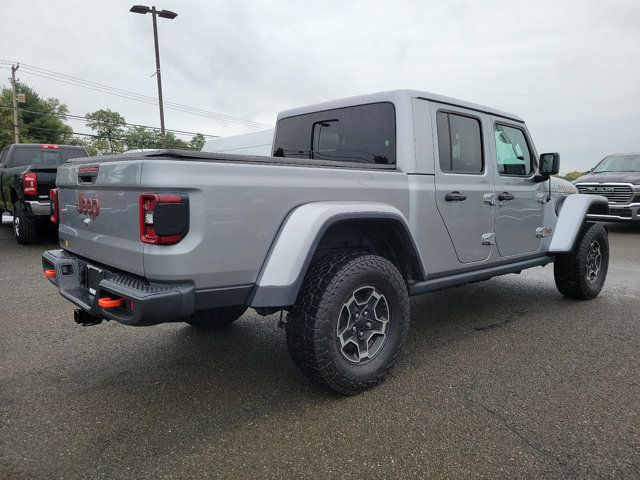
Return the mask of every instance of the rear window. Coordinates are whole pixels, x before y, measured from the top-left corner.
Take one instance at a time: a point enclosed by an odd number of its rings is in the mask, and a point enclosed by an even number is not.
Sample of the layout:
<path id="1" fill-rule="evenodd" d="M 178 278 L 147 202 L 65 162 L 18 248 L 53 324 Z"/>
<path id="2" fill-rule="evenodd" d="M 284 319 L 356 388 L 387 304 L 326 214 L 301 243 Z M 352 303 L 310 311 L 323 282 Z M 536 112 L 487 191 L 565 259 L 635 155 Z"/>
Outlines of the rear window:
<path id="1" fill-rule="evenodd" d="M 396 149 L 395 110 L 393 104 L 385 102 L 329 110 L 280 119 L 277 125 L 273 156 L 348 162 L 384 164 L 396 164 Z"/>
<path id="2" fill-rule="evenodd" d="M 88 156 L 85 150 L 80 148 L 44 148 L 40 146 L 17 146 L 13 153 L 11 162 L 12 166 L 43 165 L 50 165 L 54 166 L 59 165 L 70 159 Z"/>

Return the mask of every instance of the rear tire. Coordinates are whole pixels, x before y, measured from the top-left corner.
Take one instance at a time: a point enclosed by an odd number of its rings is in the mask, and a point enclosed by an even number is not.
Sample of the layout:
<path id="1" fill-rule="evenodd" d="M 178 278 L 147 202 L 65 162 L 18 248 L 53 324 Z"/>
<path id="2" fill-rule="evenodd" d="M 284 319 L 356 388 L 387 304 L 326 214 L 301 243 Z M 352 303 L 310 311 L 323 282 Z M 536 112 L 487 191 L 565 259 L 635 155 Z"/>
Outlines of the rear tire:
<path id="1" fill-rule="evenodd" d="M 241 317 L 246 312 L 247 308 L 246 306 L 231 306 L 212 309 L 197 311 L 185 322 L 192 326 L 201 329 L 217 329 L 226 327 Z"/>
<path id="2" fill-rule="evenodd" d="M 554 277 L 558 291 L 565 296 L 571 298 L 586 300 L 595 298 L 600 292 L 605 282 L 608 269 L 609 253 L 608 235 L 605 227 L 600 224 L 586 224 L 577 239 L 573 251 L 569 253 L 557 255 L 554 265 Z"/>
<path id="3" fill-rule="evenodd" d="M 22 244 L 32 244 L 37 242 L 38 238 L 37 222 L 35 220 L 27 218 L 18 201 L 13 205 L 13 230 L 17 243 Z"/>
<path id="4" fill-rule="evenodd" d="M 395 364 L 408 331 L 410 316 L 408 294 L 404 279 L 394 264 L 382 257 L 357 253 L 342 253 L 335 255 L 327 255 L 312 267 L 306 276 L 295 306 L 287 316 L 286 331 L 287 345 L 293 361 L 307 377 L 325 388 L 346 395 L 357 394 L 373 387 L 383 381 Z"/>

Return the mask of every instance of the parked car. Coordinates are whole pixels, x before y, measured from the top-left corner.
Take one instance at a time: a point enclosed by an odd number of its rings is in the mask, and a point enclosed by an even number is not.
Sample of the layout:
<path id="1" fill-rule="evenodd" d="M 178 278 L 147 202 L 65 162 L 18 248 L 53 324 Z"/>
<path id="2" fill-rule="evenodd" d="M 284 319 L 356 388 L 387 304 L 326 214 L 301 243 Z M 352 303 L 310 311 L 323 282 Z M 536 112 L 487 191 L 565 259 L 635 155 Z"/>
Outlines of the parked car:
<path id="1" fill-rule="evenodd" d="M 3 211 L 13 214 L 13 232 L 18 243 L 23 244 L 35 243 L 39 237 L 38 232 L 44 222 L 49 222 L 50 213 L 50 190 L 54 188 L 57 169 L 61 164 L 70 159 L 90 156 L 83 147 L 67 145 L 45 144 L 14 144 L 5 147 L 0 155 L 0 216 Z"/>
<path id="2" fill-rule="evenodd" d="M 606 196 L 609 203 L 609 213 L 589 214 L 590 219 L 597 220 L 623 222 L 640 222 L 640 153 L 629 153 L 625 154 L 613 154 L 606 157 L 585 175 L 575 180 L 574 182 L 580 193 Z"/>
<path id="3" fill-rule="evenodd" d="M 75 321 L 88 326 L 106 319 L 137 326 L 180 321 L 202 328 L 223 327 L 240 318 L 249 306 L 263 315 L 286 311 L 285 331 L 291 357 L 304 373 L 324 387 L 346 394 L 358 393 L 381 382 L 395 362 L 410 325 L 409 297 L 553 263 L 557 290 L 569 297 L 588 300 L 597 296 L 607 276 L 609 249 L 605 227 L 584 221 L 587 212 L 607 209 L 606 197 L 579 194 L 571 183 L 549 177 L 559 170 L 559 154 L 548 153 L 538 156 L 524 121 L 518 116 L 488 107 L 425 92 L 400 90 L 350 98 L 281 112 L 278 118 L 271 157 L 172 150 L 71 161 L 59 169 L 55 195 L 61 248 L 43 253 L 44 275 L 76 306 Z"/>

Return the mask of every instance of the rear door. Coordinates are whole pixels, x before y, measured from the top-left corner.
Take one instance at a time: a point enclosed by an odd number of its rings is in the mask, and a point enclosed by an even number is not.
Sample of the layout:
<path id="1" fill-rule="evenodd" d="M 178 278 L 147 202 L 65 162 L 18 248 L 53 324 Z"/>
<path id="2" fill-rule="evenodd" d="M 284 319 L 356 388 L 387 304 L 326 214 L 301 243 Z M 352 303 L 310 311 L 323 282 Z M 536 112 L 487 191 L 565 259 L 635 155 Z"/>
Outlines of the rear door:
<path id="1" fill-rule="evenodd" d="M 447 105 L 431 103 L 432 122 L 437 131 L 437 144 L 435 149 L 436 203 L 438 210 L 444 221 L 460 263 L 480 262 L 490 258 L 494 215 L 491 197 L 493 190 L 493 178 L 494 170 L 491 165 L 487 168 L 485 145 L 488 142 L 484 126 L 486 115 Z"/>
<path id="2" fill-rule="evenodd" d="M 495 215 L 495 234 L 499 255 L 504 257 L 535 252 L 541 248 L 542 238 L 538 229 L 543 226 L 544 212 L 544 183 L 537 183 L 533 180 L 536 173 L 536 153 L 524 124 L 495 117 L 491 117 L 493 136 L 491 143 L 493 166 L 496 170 L 495 181 L 496 204 Z"/>
<path id="3" fill-rule="evenodd" d="M 60 243 L 63 248 L 98 263 L 103 263 L 134 274 L 143 275 L 143 244 L 140 240 L 139 208 L 140 182 L 143 159 L 123 159 L 96 161 L 90 160 L 65 164 L 58 169 L 57 185 L 59 194 L 60 219 L 59 232 Z"/>

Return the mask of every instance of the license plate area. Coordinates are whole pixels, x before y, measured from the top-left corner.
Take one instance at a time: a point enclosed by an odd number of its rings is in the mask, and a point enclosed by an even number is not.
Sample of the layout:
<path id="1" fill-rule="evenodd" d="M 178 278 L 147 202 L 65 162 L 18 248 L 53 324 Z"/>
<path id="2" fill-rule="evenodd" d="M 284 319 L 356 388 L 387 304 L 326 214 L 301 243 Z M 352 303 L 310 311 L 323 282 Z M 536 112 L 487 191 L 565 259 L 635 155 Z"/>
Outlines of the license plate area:
<path id="1" fill-rule="evenodd" d="M 103 279 L 108 278 L 108 272 L 104 269 L 88 264 L 86 266 L 87 277 L 86 286 L 91 296 L 95 296 L 97 291 L 98 285 Z"/>

